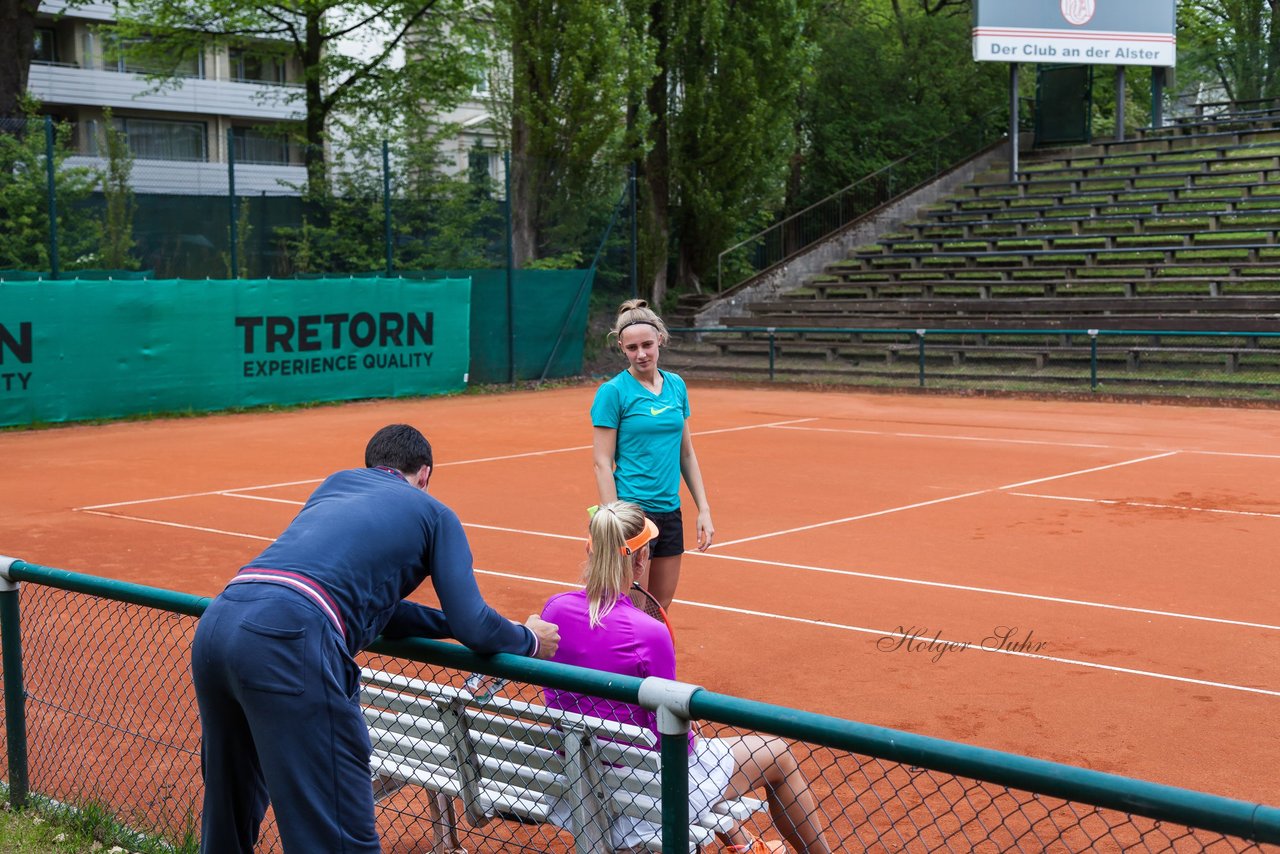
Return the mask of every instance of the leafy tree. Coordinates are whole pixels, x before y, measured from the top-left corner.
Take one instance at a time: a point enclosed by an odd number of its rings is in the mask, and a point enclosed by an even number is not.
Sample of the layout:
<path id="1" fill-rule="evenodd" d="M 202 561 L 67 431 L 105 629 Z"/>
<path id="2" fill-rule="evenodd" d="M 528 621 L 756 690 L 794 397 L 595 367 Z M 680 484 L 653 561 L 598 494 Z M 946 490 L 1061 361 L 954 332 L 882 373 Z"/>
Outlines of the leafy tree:
<path id="1" fill-rule="evenodd" d="M 740 235 L 761 225 L 763 218 L 782 203 L 795 138 L 793 133 L 801 83 L 808 72 L 810 53 L 804 30 L 810 12 L 807 0 L 708 0 L 672 7 L 676 17 L 667 68 L 670 79 L 669 139 L 673 185 L 673 222 L 677 236 L 677 278 L 680 283 L 700 289 L 700 282 L 714 275 L 718 253 Z"/>
<path id="2" fill-rule="evenodd" d="M 818 47 L 815 81 L 805 95 L 802 122 L 804 164 L 799 193 L 789 206 L 796 210 L 829 194 L 948 133 L 986 120 L 997 133 L 1007 118 L 990 115 L 1007 101 L 1007 66 L 1003 63 L 972 61 L 968 4 L 894 0 L 840 0 L 824 10 L 824 26 L 815 30 Z M 948 161 L 960 154 L 941 144 L 938 155 Z M 897 186 L 910 187 L 911 176 L 903 175 Z"/>
<path id="3" fill-rule="evenodd" d="M 112 112 L 108 107 L 105 111 L 101 144 L 107 161 L 105 170 L 101 174 L 101 188 L 105 204 L 105 209 L 101 227 L 99 258 L 104 267 L 117 270 L 136 269 L 139 265 L 131 253 L 135 243 L 133 237 L 133 219 L 136 209 L 135 195 L 130 182 L 134 160 L 133 153 L 124 134 L 112 126 Z"/>
<path id="4" fill-rule="evenodd" d="M 487 182 L 478 182 L 444 175 L 438 149 L 443 128 L 418 127 L 421 133 L 400 132 L 390 145 L 393 266 L 401 270 L 448 269 L 497 266 L 505 256 L 505 232 L 502 214 Z M 380 140 L 369 132 L 351 141 L 334 166 L 329 192 L 308 194 L 304 199 L 304 217 L 300 226 L 276 229 L 274 236 L 282 245 L 291 265 L 281 273 L 355 273 L 386 269 L 386 232 Z"/>
<path id="5" fill-rule="evenodd" d="M 494 54 L 510 56 L 509 94 L 498 90 L 500 99 L 508 94 L 506 114 L 512 163 L 511 196 L 515 264 L 522 267 L 535 260 L 578 251 L 597 234 L 623 185 L 626 164 L 636 156 L 638 140 L 633 122 L 631 135 L 627 133 L 627 105 L 636 101 L 652 71 L 646 39 L 632 28 L 624 7 L 614 0 L 502 0 L 496 5 Z"/>
<path id="6" fill-rule="evenodd" d="M 1208 87 L 1220 87 L 1227 99 L 1236 102 L 1280 96 L 1280 0 L 1184 0 L 1178 7 L 1179 64 L 1178 69 L 1178 88 L 1185 93 Z"/>
<path id="7" fill-rule="evenodd" d="M 472 84 L 476 21 L 466 0 L 135 0 L 123 10 L 114 32 L 122 49 L 137 62 L 152 69 L 151 76 L 163 85 L 179 81 L 174 66 L 214 46 L 240 47 L 267 56 L 294 61 L 302 71 L 302 90 L 280 89 L 280 98 L 302 106 L 301 139 L 310 183 L 321 187 L 327 179 L 326 143 L 342 139 L 339 126 L 346 134 L 371 125 L 388 125 L 398 116 L 415 111 L 434 112 L 453 107 Z M 343 48 L 353 41 L 370 46 L 369 56 L 357 56 Z M 409 60 L 395 65 L 402 52 Z"/>
<path id="8" fill-rule="evenodd" d="M 25 121 L 7 120 L 0 127 L 0 267 L 46 271 L 51 268 L 45 118 L 37 114 L 38 104 L 24 97 Z M 96 173 L 88 168 L 65 166 L 65 158 L 74 153 L 70 124 L 55 124 L 53 155 L 58 225 L 60 267 L 68 269 L 93 265 L 97 259 L 93 252 L 96 229 L 85 203 L 98 180 Z"/>

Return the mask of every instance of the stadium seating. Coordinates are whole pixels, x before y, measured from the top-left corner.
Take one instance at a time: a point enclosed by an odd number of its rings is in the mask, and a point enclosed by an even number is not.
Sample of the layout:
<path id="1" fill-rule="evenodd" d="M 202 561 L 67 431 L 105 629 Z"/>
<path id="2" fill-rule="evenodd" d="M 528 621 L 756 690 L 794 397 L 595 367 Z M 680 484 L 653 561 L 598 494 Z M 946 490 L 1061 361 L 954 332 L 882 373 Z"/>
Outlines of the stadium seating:
<path id="1" fill-rule="evenodd" d="M 1280 109 L 1262 109 L 1210 117 L 1191 117 L 1117 141 L 1027 152 L 1013 182 L 1006 165 L 979 177 L 871 244 L 852 248 L 847 258 L 765 300 L 737 299 L 744 312 L 720 318 L 720 326 L 746 328 L 770 327 L 774 332 L 706 333 L 683 347 L 687 365 L 761 352 L 772 341 L 771 357 L 836 365 L 873 356 L 888 363 L 909 346 L 900 336 L 890 348 L 873 335 L 823 333 L 822 329 L 1039 330 L 1129 330 L 1139 333 L 1186 331 L 1248 333 L 1280 332 Z M 1099 349 L 1099 357 L 1114 356 L 1130 368 L 1166 357 L 1174 364 L 1200 362 L 1233 372 L 1245 367 L 1280 370 L 1280 351 L 1276 339 L 1244 337 L 1225 342 L 1196 338 L 1161 341 L 1139 334 Z M 1061 356 L 1088 354 L 1087 342 L 1049 337 L 1001 341 L 1000 360 L 1023 359 L 1039 368 Z M 993 346 L 985 339 L 941 340 L 953 347 L 930 347 L 929 356 L 959 364 Z"/>

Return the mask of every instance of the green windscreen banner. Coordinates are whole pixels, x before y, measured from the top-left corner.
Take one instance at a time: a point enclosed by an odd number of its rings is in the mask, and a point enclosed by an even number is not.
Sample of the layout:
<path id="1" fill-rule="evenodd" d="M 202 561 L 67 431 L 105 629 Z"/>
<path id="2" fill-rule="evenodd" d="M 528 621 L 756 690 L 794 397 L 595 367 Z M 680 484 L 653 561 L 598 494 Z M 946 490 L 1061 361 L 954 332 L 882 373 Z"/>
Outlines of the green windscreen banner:
<path id="1" fill-rule="evenodd" d="M 207 411 L 247 406 L 445 393 L 466 387 L 470 360 L 471 281 L 465 278 L 424 280 L 335 278 L 311 280 L 66 280 L 0 283 L 0 424 L 11 425 L 190 410 Z"/>

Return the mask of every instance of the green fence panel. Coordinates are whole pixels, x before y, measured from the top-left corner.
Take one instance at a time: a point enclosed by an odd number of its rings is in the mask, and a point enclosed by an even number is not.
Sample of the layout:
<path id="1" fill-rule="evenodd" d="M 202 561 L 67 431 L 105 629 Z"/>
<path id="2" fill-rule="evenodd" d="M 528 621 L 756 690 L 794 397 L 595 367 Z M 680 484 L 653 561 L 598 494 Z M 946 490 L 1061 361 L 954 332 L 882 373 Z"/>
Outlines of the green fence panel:
<path id="1" fill-rule="evenodd" d="M 653 783 L 669 773 L 626 753 L 626 744 L 646 744 L 644 734 L 603 730 L 588 739 L 576 715 L 548 722 L 544 687 L 623 703 L 662 704 L 680 721 L 694 719 L 703 738 L 762 733 L 781 737 L 814 798 L 811 814 L 833 851 L 1274 852 L 1280 840 L 1280 808 L 1240 801 L 696 689 L 681 712 L 679 683 L 646 687 L 646 680 L 510 655 L 480 656 L 456 644 L 420 639 L 379 642 L 357 660 L 366 669 L 361 703 L 370 726 L 378 830 L 389 851 L 457 850 L 554 854 L 605 850 L 587 834 L 596 821 L 606 826 L 625 813 L 659 823 L 673 809 L 669 799 L 654 794 Z M 6 644 L 4 707 L 8 725 L 0 730 L 10 792 L 29 783 L 29 802 L 44 810 L 92 810 L 120 824 L 104 845 L 124 844 L 133 851 L 173 851 L 194 837 L 200 820 L 199 725 L 189 669 L 191 636 L 208 598 L 0 558 L 0 607 Z M 492 673 L 513 680 L 492 699 L 469 699 L 461 689 L 468 672 Z M 585 833 L 576 839 L 550 814 L 548 798 L 571 791 L 577 814 L 568 818 Z M 739 802 L 750 835 L 778 835 L 762 805 Z M 273 854 L 282 848 L 270 817 L 256 851 Z M 470 737 L 453 738 L 438 718 L 446 705 Z M 707 838 L 703 850 L 720 850 Z"/>
<path id="2" fill-rule="evenodd" d="M 0 288 L 0 424 L 8 425 L 191 410 L 207 411 L 246 406 L 441 393 L 465 388 L 469 362 L 471 284 L 466 278 L 417 281 L 399 279 L 253 280 L 181 280 L 5 282 Z"/>
<path id="3" fill-rule="evenodd" d="M 568 326 L 547 374 L 551 378 L 575 375 L 581 373 L 589 296 L 595 274 L 588 270 L 515 270 L 511 286 L 514 336 L 508 335 L 507 304 L 508 282 L 506 269 L 466 269 L 462 270 L 406 272 L 404 276 L 429 278 L 440 276 L 471 279 L 473 308 L 471 322 L 471 383 L 496 383 L 541 377 L 563 327 Z M 511 376 L 511 344 L 513 338 L 515 377 Z M 585 296 L 578 300 L 579 291 L 585 287 Z"/>

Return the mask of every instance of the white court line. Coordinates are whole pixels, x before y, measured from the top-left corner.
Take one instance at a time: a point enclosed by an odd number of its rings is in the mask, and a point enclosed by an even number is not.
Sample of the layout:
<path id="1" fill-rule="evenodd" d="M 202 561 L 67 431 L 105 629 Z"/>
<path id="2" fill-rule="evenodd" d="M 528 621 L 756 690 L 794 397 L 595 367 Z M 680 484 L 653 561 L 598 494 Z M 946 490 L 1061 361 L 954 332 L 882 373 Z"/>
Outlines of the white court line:
<path id="1" fill-rule="evenodd" d="M 784 530 L 760 534 L 719 543 L 712 546 L 713 549 L 721 549 L 728 546 L 870 518 L 991 493 L 1028 485 L 1084 474 L 1091 473 L 1175 455 L 1178 451 L 1170 451 L 1139 458 L 998 487 L 979 490 L 922 502 L 806 525 Z"/>
<path id="2" fill-rule="evenodd" d="M 866 430 L 849 428 L 794 427 L 779 425 L 776 429 L 803 431 L 845 433 L 860 435 L 905 438 L 937 439 L 954 441 L 987 442 L 1024 445 L 1142 451 L 1152 449 L 1143 447 L 1110 445 L 1094 443 L 1060 442 L 1056 441 L 958 435 Z"/>
<path id="3" fill-rule="evenodd" d="M 1103 504 L 1117 506 L 1124 506 L 1184 511 L 1271 518 L 1280 518 L 1280 513 L 1268 513 L 1257 511 L 1248 511 L 1161 504 L 1156 503 L 1114 499 L 1100 499 L 1027 493 L 1011 492 L 1013 496 L 1050 500 Z"/>
<path id="4" fill-rule="evenodd" d="M 1070 659 L 1006 650 L 996 650 L 970 647 L 985 652 L 995 652 L 1057 663 L 1225 689 L 1276 696 L 1280 696 L 1280 692 L 1139 670 Z M 901 636 L 900 632 L 891 632 L 824 621 L 801 618 L 680 599 L 675 599 L 678 604 L 743 615 L 813 625 L 841 630 L 885 636 Z M 271 542 L 274 538 L 224 530 L 97 511 L 85 511 L 92 514 L 178 528 Z M 1225 623 L 1232 621 L 1113 606 L 1021 594 L 1003 593 L 1003 594 L 1122 610 Z M 476 568 L 476 574 L 492 576 L 576 589 L 580 584 Z M 1000 592 L 927 582 L 904 580 L 912 583 L 996 593 Z M 544 534 L 545 536 L 560 537 L 565 535 Z M 1272 626 L 1257 626 L 1263 628 L 1280 628 Z M 858 574 L 818 569 L 846 574 Z M 772 563 L 765 561 L 747 561 L 762 563 Z M 1238 623 L 1246 626 L 1259 624 Z"/>
<path id="5" fill-rule="evenodd" d="M 322 482 L 323 477 L 304 480 L 253 486 L 238 487 L 110 503 L 73 508 L 79 511 L 95 510 L 197 497 L 214 496 L 250 497 L 235 494 L 242 492 L 316 483 Z M 554 449 L 439 463 L 436 468 L 532 457 L 592 449 L 590 444 Z M 775 427 L 816 420 L 812 417 L 693 432 L 693 436 L 699 436 Z"/>
<path id="6" fill-rule="evenodd" d="M 1112 450 L 1171 450 L 1177 453 L 1279 460 L 1280 454 L 1217 451 L 1185 448 L 1164 449 L 1134 446 L 1091 443 L 1021 439 L 997 437 L 868 430 L 849 428 L 827 428 L 807 426 L 787 426 L 780 423 L 775 429 L 803 431 L 845 433 L 861 435 L 905 438 L 938 439 L 944 440 L 1078 448 L 1090 448 Z"/>
<path id="7" fill-rule="evenodd" d="M 991 488 L 931 500 L 837 519 L 810 524 L 780 531 L 766 533 L 724 542 L 716 543 L 711 548 L 722 548 L 747 542 L 839 524 L 875 517 L 898 512 L 981 495 L 991 492 Z"/>
<path id="8" fill-rule="evenodd" d="M 118 502 L 80 507 L 73 509 L 80 511 L 107 509 L 116 507 L 208 496 L 223 495 L 233 492 L 255 490 L 259 490 L 314 483 L 318 483 L 321 479 L 304 480 L 269 484 L 257 486 L 249 486 L 230 489 L 214 490 Z"/>
<path id="9" fill-rule="evenodd" d="M 1120 605 L 998 589 L 973 586 L 809 565 L 701 552 L 690 550 L 686 555 L 747 563 L 841 576 L 983 594 L 1132 613 L 1150 616 L 1157 616 L 1273 631 L 1280 631 L 1280 625 L 1275 625 Z"/>
<path id="10" fill-rule="evenodd" d="M 1116 463 L 1099 466 L 1052 476 L 1020 482 L 999 487 L 998 490 L 1008 490 L 1016 488 L 1084 474 L 1092 473 L 1159 459 L 1177 455 L 1177 451 L 1166 452 Z"/>
<path id="11" fill-rule="evenodd" d="M 305 504 L 304 501 L 243 494 L 235 492 L 222 492 L 217 494 L 227 497 L 242 499 L 301 506 Z"/>
<path id="12" fill-rule="evenodd" d="M 965 651 L 972 650 L 1038 660 L 1071 666 L 1088 668 L 1215 688 L 1280 697 L 1280 691 L 1191 678 L 1156 672 L 1006 649 L 991 649 L 969 643 Z M 803 624 L 851 632 L 875 635 L 879 637 L 907 637 L 905 633 L 796 617 L 680 599 L 673 602 L 686 606 L 756 617 Z M 494 571 L 476 569 L 477 574 L 575 589 L 582 585 L 555 580 Z M 938 643 L 967 643 L 939 638 Z"/>
<path id="13" fill-rule="evenodd" d="M 111 513 L 88 509 L 82 511 L 89 514 L 140 522 L 182 529 L 193 530 L 269 542 L 274 542 L 276 538 L 253 535 L 245 533 L 192 525 L 145 518 L 116 513 Z"/>
<path id="14" fill-rule="evenodd" d="M 1186 620 L 1273 631 L 1280 631 L 1280 625 L 1275 625 L 1105 603 L 934 581 L 809 565 L 701 552 L 690 550 L 687 555 L 813 572 L 832 575 L 1031 600 Z M 264 541 L 275 541 L 271 538 L 237 532 L 99 511 L 84 511 L 95 515 Z M 574 541 L 581 541 L 581 536 L 469 523 L 465 523 L 463 527 Z M 547 580 L 529 578 L 547 583 L 560 583 Z M 513 575 L 512 578 L 527 578 Z"/>

